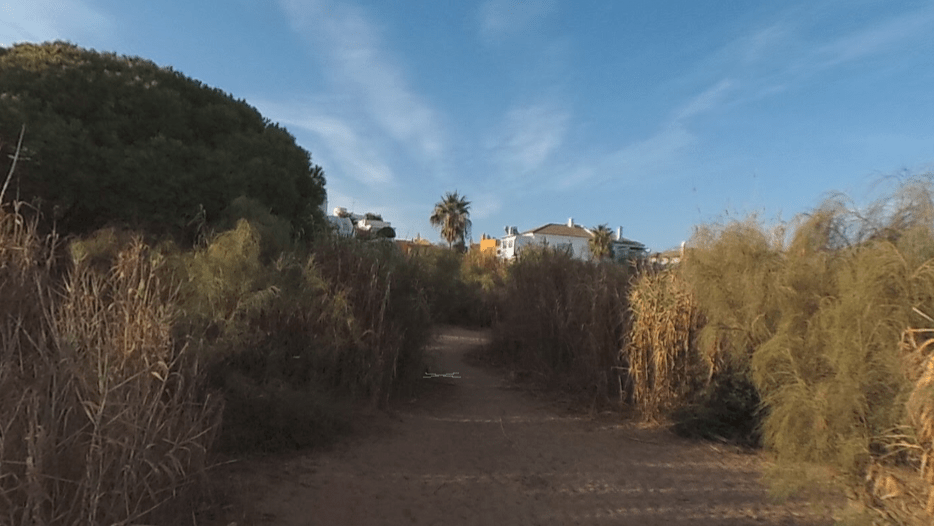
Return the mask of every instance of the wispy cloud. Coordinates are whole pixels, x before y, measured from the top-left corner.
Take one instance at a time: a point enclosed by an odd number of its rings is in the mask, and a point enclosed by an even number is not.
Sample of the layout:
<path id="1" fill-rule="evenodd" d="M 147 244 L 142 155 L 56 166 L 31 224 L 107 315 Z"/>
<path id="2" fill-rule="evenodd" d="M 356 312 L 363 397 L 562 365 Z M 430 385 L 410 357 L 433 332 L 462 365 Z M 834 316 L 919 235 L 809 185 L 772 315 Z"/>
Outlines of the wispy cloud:
<path id="1" fill-rule="evenodd" d="M 485 192 L 480 191 L 471 196 L 471 217 L 475 220 L 482 220 L 492 216 L 500 211 L 503 205 L 501 193 Z"/>
<path id="2" fill-rule="evenodd" d="M 719 105 L 733 86 L 733 82 L 729 79 L 723 79 L 711 87 L 691 99 L 676 111 L 673 119 L 676 123 L 680 123 L 697 115 L 703 113 L 710 111 Z"/>
<path id="3" fill-rule="evenodd" d="M 743 64 L 751 64 L 766 59 L 787 44 L 791 29 L 786 21 L 778 21 L 741 38 L 734 45 L 739 51 L 739 55 Z"/>
<path id="4" fill-rule="evenodd" d="M 290 19 L 293 29 L 312 44 L 311 51 L 320 54 L 326 65 L 325 70 L 337 90 L 359 99 L 359 110 L 394 141 L 418 160 L 430 166 L 432 173 L 440 173 L 444 171 L 446 149 L 444 135 L 439 115 L 410 87 L 403 69 L 380 37 L 378 29 L 361 8 L 345 3 L 333 3 L 323 0 L 282 0 L 281 5 Z"/>
<path id="5" fill-rule="evenodd" d="M 934 6 L 929 5 L 885 18 L 878 16 L 866 16 L 871 21 L 854 26 L 842 18 L 839 10 L 824 10 L 819 5 L 794 8 L 727 44 L 700 66 L 705 70 L 721 76 L 728 76 L 736 80 L 734 87 L 742 86 L 745 91 L 741 98 L 748 100 L 774 96 L 835 68 L 902 49 L 909 50 L 918 40 L 928 38 L 934 31 Z"/>
<path id="6" fill-rule="evenodd" d="M 858 60 L 906 45 L 916 38 L 930 38 L 934 31 L 934 10 L 930 6 L 918 11 L 904 14 L 868 27 L 861 29 L 827 42 L 820 46 L 808 57 L 819 70 Z"/>
<path id="7" fill-rule="evenodd" d="M 482 38 L 487 41 L 495 40 L 514 32 L 523 30 L 543 19 L 553 12 L 556 6 L 556 1 L 552 0 L 489 0 L 481 5 L 479 12 L 480 32 Z"/>
<path id="8" fill-rule="evenodd" d="M 570 169 L 567 174 L 562 176 L 555 181 L 555 186 L 561 190 L 568 190 L 584 185 L 592 186 L 609 181 L 625 186 L 631 186 L 649 181 L 658 182 L 672 176 L 684 161 L 685 153 L 690 146 L 696 143 L 697 139 L 682 123 L 670 123 L 645 139 L 627 144 L 611 152 L 594 156 L 593 161 L 586 161 Z"/>
<path id="9" fill-rule="evenodd" d="M 7 46 L 17 42 L 28 41 L 34 42 L 61 39 L 74 39 L 74 35 L 98 37 L 113 30 L 113 22 L 106 14 L 92 7 L 86 2 L 79 0 L 31 0 L 29 1 L 11 1 L 0 4 L 0 45 Z"/>
<path id="10" fill-rule="evenodd" d="M 320 138 L 332 161 L 338 163 L 342 168 L 341 172 L 346 176 L 368 185 L 388 185 L 396 182 L 392 168 L 383 160 L 387 153 L 380 151 L 378 141 L 364 135 L 354 123 L 347 119 L 321 113 L 315 110 L 321 105 L 312 103 L 295 103 L 287 105 L 268 101 L 254 100 L 254 103 L 261 112 L 275 122 L 308 130 Z"/>
<path id="11" fill-rule="evenodd" d="M 728 98 L 735 85 L 730 79 L 723 79 L 677 106 L 671 113 L 671 117 L 660 125 L 654 133 L 642 139 L 625 144 L 614 150 L 603 154 L 598 154 L 574 167 L 555 181 L 559 189 L 566 190 L 586 184 L 592 185 L 612 180 L 623 185 L 631 185 L 647 181 L 658 182 L 676 175 L 685 162 L 689 149 L 699 141 L 697 135 L 690 130 L 691 119 L 705 113 L 716 111 Z"/>
<path id="12" fill-rule="evenodd" d="M 555 104 L 549 103 L 540 103 L 511 109 L 506 115 L 500 128 L 489 140 L 487 145 L 499 165 L 504 176 L 518 179 L 540 169 L 563 143 L 567 131 L 570 115 L 567 111 Z"/>

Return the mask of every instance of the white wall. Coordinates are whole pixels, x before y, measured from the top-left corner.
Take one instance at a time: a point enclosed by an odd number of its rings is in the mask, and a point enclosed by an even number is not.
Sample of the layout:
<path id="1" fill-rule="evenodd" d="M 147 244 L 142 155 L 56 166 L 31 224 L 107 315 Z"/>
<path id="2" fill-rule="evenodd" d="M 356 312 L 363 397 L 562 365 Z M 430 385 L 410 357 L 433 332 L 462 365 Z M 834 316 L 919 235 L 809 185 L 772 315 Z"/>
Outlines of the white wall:
<path id="1" fill-rule="evenodd" d="M 546 244 L 552 248 L 557 248 L 569 245 L 575 258 L 587 261 L 592 259 L 587 238 L 572 237 L 551 235 L 545 235 L 526 234 L 522 235 L 513 235 L 502 238 L 500 246 L 498 250 L 498 255 L 504 259 L 512 259 L 521 254 L 522 248 L 532 245 L 536 245 L 541 246 Z"/>
<path id="2" fill-rule="evenodd" d="M 533 242 L 528 236 L 522 235 L 510 235 L 510 236 L 503 237 L 497 250 L 499 256 L 504 259 L 514 259 L 521 251 L 522 247 L 527 246 Z"/>
<path id="3" fill-rule="evenodd" d="M 547 244 L 550 247 L 554 248 L 565 247 L 569 244 L 572 251 L 572 256 L 578 259 L 589 261 L 593 258 L 589 246 L 589 238 L 552 235 L 544 234 L 546 235 L 534 235 L 534 242 L 541 245 Z"/>

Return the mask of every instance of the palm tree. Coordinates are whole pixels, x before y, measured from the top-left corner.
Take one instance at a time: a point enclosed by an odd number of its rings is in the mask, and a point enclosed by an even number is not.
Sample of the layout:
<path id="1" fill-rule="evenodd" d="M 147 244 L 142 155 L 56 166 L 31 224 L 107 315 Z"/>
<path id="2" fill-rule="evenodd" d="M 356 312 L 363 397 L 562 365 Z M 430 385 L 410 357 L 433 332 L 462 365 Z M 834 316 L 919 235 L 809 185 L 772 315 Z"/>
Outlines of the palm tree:
<path id="1" fill-rule="evenodd" d="M 449 243 L 450 249 L 456 241 L 461 245 L 466 245 L 466 240 L 469 235 L 471 224 L 469 217 L 470 202 L 466 200 L 466 196 L 461 196 L 455 191 L 446 193 L 441 201 L 436 204 L 430 219 L 431 226 L 440 227 L 441 236 Z"/>
<path id="2" fill-rule="evenodd" d="M 601 260 L 612 256 L 613 232 L 606 223 L 595 227 L 591 232 L 592 236 L 588 242 L 591 253 L 595 259 Z"/>

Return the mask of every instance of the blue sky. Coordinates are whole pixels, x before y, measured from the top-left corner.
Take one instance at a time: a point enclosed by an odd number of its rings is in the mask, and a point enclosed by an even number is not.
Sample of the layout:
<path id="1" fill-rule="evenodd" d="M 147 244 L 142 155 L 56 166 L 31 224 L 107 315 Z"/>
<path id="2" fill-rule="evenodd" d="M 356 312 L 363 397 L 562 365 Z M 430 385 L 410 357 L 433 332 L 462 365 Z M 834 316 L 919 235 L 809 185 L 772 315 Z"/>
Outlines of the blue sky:
<path id="1" fill-rule="evenodd" d="M 457 190 L 472 202 L 473 237 L 502 235 L 505 224 L 527 230 L 550 222 L 624 226 L 624 235 L 662 251 L 690 237 L 693 225 L 757 211 L 764 219 L 787 218 L 816 206 L 829 191 L 843 191 L 862 201 L 886 175 L 934 171 L 934 1 L 635 1 L 503 0 L 444 2 L 433 0 L 128 1 L 122 0 L 5 0 L 0 5 L 0 45 L 61 39 L 89 48 L 148 58 L 246 100 L 269 118 L 285 126 L 325 169 L 330 206 L 381 214 L 395 226 L 399 237 L 441 239 L 427 219 L 444 192 Z"/>

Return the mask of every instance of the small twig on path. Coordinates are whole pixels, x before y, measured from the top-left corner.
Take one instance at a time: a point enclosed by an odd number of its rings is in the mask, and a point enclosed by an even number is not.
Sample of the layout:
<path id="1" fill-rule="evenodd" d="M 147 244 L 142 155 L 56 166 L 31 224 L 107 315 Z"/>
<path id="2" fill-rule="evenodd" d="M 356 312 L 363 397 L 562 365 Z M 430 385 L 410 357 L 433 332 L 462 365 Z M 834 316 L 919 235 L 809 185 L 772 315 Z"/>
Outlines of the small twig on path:
<path id="1" fill-rule="evenodd" d="M 504 437 L 509 444 L 512 448 L 517 448 L 517 446 L 516 441 L 510 438 L 505 432 L 503 421 L 503 417 L 501 416 L 499 420 L 500 422 L 501 430 Z"/>
<path id="2" fill-rule="evenodd" d="M 656 441 L 652 441 L 638 438 L 630 436 L 625 434 L 621 434 L 622 437 L 626 439 L 642 443 L 654 445 L 660 445 L 660 443 Z"/>

